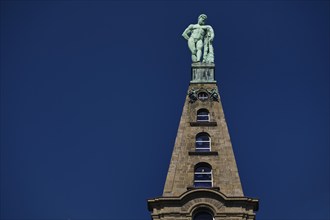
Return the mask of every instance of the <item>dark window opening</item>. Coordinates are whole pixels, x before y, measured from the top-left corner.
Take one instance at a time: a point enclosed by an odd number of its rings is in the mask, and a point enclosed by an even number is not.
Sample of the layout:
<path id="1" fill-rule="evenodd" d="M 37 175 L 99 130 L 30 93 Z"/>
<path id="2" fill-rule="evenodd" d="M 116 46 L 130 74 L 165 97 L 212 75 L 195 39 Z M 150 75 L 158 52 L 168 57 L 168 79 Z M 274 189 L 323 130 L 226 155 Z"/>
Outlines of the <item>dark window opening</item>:
<path id="1" fill-rule="evenodd" d="M 195 214 L 193 220 L 213 220 L 213 216 L 208 212 L 204 211 L 200 211 L 202 212 L 199 212 Z"/>
<path id="2" fill-rule="evenodd" d="M 201 109 L 197 111 L 197 121 L 208 121 L 206 122 L 210 121 L 210 115 L 208 110 L 205 109 Z"/>
<path id="3" fill-rule="evenodd" d="M 208 134 L 206 133 L 200 133 L 196 135 L 196 139 L 195 143 L 196 151 L 199 152 L 207 152 L 211 151 L 211 140 Z"/>
<path id="4" fill-rule="evenodd" d="M 200 163 L 195 166 L 194 179 L 194 187 L 203 187 L 207 188 L 212 187 L 212 169 L 210 165 L 206 163 Z"/>

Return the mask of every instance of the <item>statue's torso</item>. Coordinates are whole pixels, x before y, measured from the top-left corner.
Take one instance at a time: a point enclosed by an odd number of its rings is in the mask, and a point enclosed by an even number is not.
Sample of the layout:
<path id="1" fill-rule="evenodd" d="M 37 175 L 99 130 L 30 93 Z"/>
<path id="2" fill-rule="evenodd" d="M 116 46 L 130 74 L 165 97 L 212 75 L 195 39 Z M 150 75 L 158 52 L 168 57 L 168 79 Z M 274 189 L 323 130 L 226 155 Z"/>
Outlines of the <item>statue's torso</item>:
<path id="1" fill-rule="evenodd" d="M 192 29 L 193 29 L 191 33 L 191 36 L 189 36 L 195 39 L 195 40 L 199 40 L 203 38 L 205 34 L 206 30 L 205 31 L 206 27 L 207 26 L 203 26 L 198 24 L 194 24 L 193 26 L 192 24 Z"/>

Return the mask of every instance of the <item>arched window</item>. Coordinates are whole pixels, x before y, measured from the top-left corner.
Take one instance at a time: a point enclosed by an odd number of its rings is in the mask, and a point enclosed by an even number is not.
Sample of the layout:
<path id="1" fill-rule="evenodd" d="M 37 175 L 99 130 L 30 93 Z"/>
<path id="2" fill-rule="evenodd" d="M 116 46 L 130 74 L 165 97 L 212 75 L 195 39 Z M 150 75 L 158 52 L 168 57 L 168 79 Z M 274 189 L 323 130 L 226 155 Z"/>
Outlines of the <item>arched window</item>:
<path id="1" fill-rule="evenodd" d="M 208 121 L 206 122 L 210 121 L 210 117 L 209 112 L 207 109 L 199 109 L 197 112 L 197 121 Z"/>
<path id="2" fill-rule="evenodd" d="M 194 215 L 193 220 L 213 220 L 213 218 L 212 214 L 208 213 L 210 212 L 204 211 L 200 211 L 198 212 Z"/>
<path id="3" fill-rule="evenodd" d="M 212 168 L 209 164 L 205 163 L 199 163 L 195 166 L 194 179 L 194 187 L 212 187 Z"/>
<path id="4" fill-rule="evenodd" d="M 211 151 L 211 140 L 208 134 L 203 132 L 196 135 L 195 147 L 196 145 L 196 152 L 206 152 Z"/>

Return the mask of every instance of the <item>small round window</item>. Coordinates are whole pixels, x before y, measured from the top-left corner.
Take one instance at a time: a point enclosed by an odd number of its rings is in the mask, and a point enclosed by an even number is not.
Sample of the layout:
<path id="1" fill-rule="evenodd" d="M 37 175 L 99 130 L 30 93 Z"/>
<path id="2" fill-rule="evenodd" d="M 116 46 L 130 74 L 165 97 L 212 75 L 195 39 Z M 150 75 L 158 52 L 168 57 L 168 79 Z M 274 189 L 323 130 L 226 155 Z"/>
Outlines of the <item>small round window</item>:
<path id="1" fill-rule="evenodd" d="M 208 94 L 205 92 L 202 92 L 198 93 L 198 99 L 202 101 L 204 101 L 208 99 Z"/>

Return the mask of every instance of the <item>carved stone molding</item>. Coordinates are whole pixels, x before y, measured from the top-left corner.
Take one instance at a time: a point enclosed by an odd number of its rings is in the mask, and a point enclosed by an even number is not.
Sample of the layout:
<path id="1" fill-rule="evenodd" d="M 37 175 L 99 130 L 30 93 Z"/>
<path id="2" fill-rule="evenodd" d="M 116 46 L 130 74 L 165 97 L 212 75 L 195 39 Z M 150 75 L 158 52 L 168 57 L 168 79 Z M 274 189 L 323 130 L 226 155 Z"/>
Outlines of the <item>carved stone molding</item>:
<path id="1" fill-rule="evenodd" d="M 190 98 L 189 102 L 192 103 L 196 102 L 197 100 L 204 101 L 210 100 L 211 101 L 215 101 L 219 102 L 219 97 L 220 97 L 217 89 L 213 89 L 195 88 L 191 88 L 188 92 L 189 100 Z M 206 96 L 204 95 L 205 93 L 206 95 Z"/>

